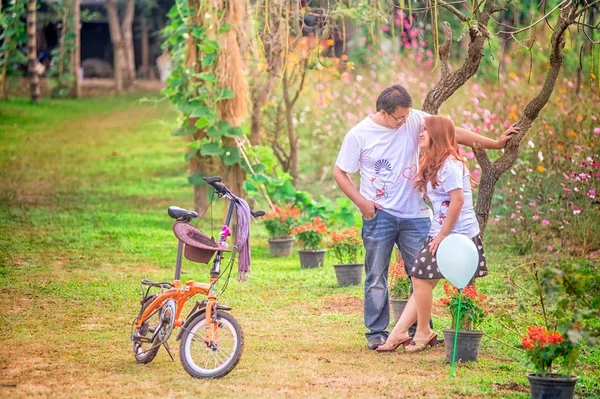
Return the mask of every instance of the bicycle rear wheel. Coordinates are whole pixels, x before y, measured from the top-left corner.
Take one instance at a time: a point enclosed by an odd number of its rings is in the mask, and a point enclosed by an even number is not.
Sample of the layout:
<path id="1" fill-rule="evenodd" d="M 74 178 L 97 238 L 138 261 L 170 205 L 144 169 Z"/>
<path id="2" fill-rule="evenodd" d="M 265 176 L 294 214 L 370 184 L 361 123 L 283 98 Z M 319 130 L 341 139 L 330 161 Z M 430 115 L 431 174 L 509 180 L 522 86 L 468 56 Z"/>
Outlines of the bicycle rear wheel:
<path id="1" fill-rule="evenodd" d="M 193 321 L 183 333 L 180 345 L 180 359 L 185 370 L 192 376 L 196 378 L 221 378 L 233 370 L 239 361 L 243 352 L 244 342 L 242 329 L 234 317 L 225 312 L 219 311 L 217 319 L 217 328 L 215 333 L 210 327 L 212 344 L 208 345 L 205 340 L 206 336 L 206 317 L 200 317 Z"/>
<path id="2" fill-rule="evenodd" d="M 160 345 L 149 343 L 145 343 L 138 339 L 134 339 L 133 348 L 134 355 L 137 363 L 144 364 L 150 363 L 156 356 L 160 348 Z M 160 311 L 156 310 L 152 315 L 145 320 L 140 329 L 136 329 L 136 332 L 139 337 L 148 338 L 152 337 L 153 333 L 160 325 Z M 144 303 L 142 309 L 142 313 L 153 302 L 157 295 L 149 296 Z"/>

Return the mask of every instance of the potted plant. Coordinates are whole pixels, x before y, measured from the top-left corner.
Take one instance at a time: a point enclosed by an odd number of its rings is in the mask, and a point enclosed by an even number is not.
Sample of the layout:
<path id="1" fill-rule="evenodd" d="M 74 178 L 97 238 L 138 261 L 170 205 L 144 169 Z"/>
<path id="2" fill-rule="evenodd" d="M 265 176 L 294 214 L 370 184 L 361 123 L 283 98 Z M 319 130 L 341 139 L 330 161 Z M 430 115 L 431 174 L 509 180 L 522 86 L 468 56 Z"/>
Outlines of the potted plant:
<path id="1" fill-rule="evenodd" d="M 318 216 L 311 222 L 306 222 L 303 224 L 294 228 L 291 232 L 298 238 L 298 242 L 302 248 L 302 249 L 298 251 L 300 259 L 301 268 L 312 268 L 324 265 L 324 258 L 326 249 L 323 249 L 323 241 L 327 233 L 327 228 L 325 223 Z"/>
<path id="2" fill-rule="evenodd" d="M 459 361 L 476 361 L 483 332 L 475 329 L 485 320 L 486 313 L 482 306 L 486 296 L 477 292 L 475 286 L 468 286 L 463 289 L 460 314 L 460 320 L 457 320 L 459 297 L 459 290 L 447 282 L 444 285 L 445 297 L 441 298 L 441 303 L 445 305 L 452 317 L 452 329 L 443 329 L 446 353 L 446 361 L 451 364 L 454 344 L 455 329 L 458 322 L 458 336 L 456 348 L 456 359 Z"/>
<path id="3" fill-rule="evenodd" d="M 337 281 L 339 286 L 357 285 L 361 283 L 362 279 L 364 264 L 358 262 L 358 256 L 363 247 L 361 235 L 358 229 L 354 227 L 344 230 L 340 233 L 334 232 L 330 235 L 331 242 L 328 246 L 332 251 L 338 263 L 333 265 L 335 270 Z"/>
<path id="4" fill-rule="evenodd" d="M 298 218 L 300 211 L 296 206 L 288 204 L 282 207 L 275 206 L 275 210 L 264 215 L 263 218 L 269 237 L 269 248 L 272 256 L 277 257 L 290 256 L 292 253 L 294 238 L 291 232 Z"/>
<path id="5" fill-rule="evenodd" d="M 570 375 L 579 351 L 577 347 L 566 337 L 556 331 L 548 331 L 545 327 L 535 326 L 528 326 L 528 332 L 523 336 L 522 345 L 526 355 L 535 372 L 527 375 L 530 383 L 532 399 L 552 398 L 567 399 L 573 398 L 575 385 L 579 377 Z M 562 363 L 562 368 L 567 374 L 553 373 L 553 363 L 560 359 Z"/>
<path id="6" fill-rule="evenodd" d="M 391 306 L 394 318 L 394 323 L 397 323 L 406 305 L 410 295 L 411 285 L 411 281 L 405 270 L 404 263 L 397 251 L 396 256 L 396 260 L 390 268 L 389 277 L 389 283 L 390 305 Z"/>

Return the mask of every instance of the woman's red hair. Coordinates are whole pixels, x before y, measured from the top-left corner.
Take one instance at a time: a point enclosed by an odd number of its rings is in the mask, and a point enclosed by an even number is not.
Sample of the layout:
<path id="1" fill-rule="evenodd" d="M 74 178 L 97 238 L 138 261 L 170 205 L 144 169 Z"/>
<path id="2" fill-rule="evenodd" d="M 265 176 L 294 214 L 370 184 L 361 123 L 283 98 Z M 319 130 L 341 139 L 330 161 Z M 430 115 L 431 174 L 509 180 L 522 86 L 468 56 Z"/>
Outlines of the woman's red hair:
<path id="1" fill-rule="evenodd" d="M 442 116 L 431 116 L 425 117 L 425 125 L 430 138 L 430 143 L 428 148 L 424 150 L 420 162 L 420 168 L 417 182 L 415 183 L 415 187 L 420 191 L 426 193 L 427 183 L 430 182 L 434 190 L 439 185 L 438 176 L 438 172 L 448 157 L 452 156 L 467 166 L 458 153 L 458 147 L 456 137 L 454 124 L 450 118 Z"/>

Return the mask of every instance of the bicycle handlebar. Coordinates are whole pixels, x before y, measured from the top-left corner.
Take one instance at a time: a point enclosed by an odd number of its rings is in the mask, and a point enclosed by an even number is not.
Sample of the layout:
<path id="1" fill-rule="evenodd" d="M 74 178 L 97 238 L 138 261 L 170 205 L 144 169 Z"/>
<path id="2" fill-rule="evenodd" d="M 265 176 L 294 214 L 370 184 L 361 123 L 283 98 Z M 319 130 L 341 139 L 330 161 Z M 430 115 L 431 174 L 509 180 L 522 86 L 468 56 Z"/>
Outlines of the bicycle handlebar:
<path id="1" fill-rule="evenodd" d="M 222 178 L 218 176 L 211 177 L 207 177 L 202 179 L 214 188 L 217 193 L 222 196 L 225 195 L 229 195 L 231 198 L 231 200 L 237 202 L 237 197 L 229 190 L 225 184 L 221 183 Z M 251 211 L 251 215 L 255 218 L 265 215 L 265 211 Z"/>
<path id="2" fill-rule="evenodd" d="M 217 193 L 223 195 L 230 194 L 233 196 L 229 189 L 227 188 L 225 184 L 219 183 L 222 181 L 221 177 L 217 176 L 213 176 L 215 177 L 211 177 L 203 178 L 206 182 L 214 188 Z"/>

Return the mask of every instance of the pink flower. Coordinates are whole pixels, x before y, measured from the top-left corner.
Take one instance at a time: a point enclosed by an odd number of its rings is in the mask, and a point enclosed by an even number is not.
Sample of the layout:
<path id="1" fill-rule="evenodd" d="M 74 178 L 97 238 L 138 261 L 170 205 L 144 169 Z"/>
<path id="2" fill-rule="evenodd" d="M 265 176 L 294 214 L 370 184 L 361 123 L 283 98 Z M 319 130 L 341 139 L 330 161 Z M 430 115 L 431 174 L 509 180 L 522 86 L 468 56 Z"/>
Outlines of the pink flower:
<path id="1" fill-rule="evenodd" d="M 582 213 L 582 209 L 580 208 L 581 209 L 577 209 L 573 210 L 573 214 L 576 215 L 577 215 Z"/>
<path id="2" fill-rule="evenodd" d="M 549 223 L 549 221 L 545 219 L 543 220 L 542 221 L 543 226 L 544 225 L 548 225 Z"/>
<path id="3" fill-rule="evenodd" d="M 595 128 L 594 131 L 595 134 L 600 134 L 600 128 Z"/>
<path id="4" fill-rule="evenodd" d="M 389 31 L 389 26 L 385 25 L 382 26 L 382 31 L 386 32 Z"/>
<path id="5" fill-rule="evenodd" d="M 594 199 L 595 197 L 595 191 L 594 189 L 590 189 L 587 193 L 586 195 L 591 198 Z"/>
<path id="6" fill-rule="evenodd" d="M 532 219 L 536 221 L 540 218 L 539 217 L 538 215 L 534 215 L 533 217 L 532 215 Z"/>
<path id="7" fill-rule="evenodd" d="M 511 232 L 514 233 L 516 233 L 516 229 L 515 228 L 511 228 Z"/>
<path id="8" fill-rule="evenodd" d="M 554 249 L 550 246 L 548 246 L 547 249 L 548 251 L 552 251 Z"/>

